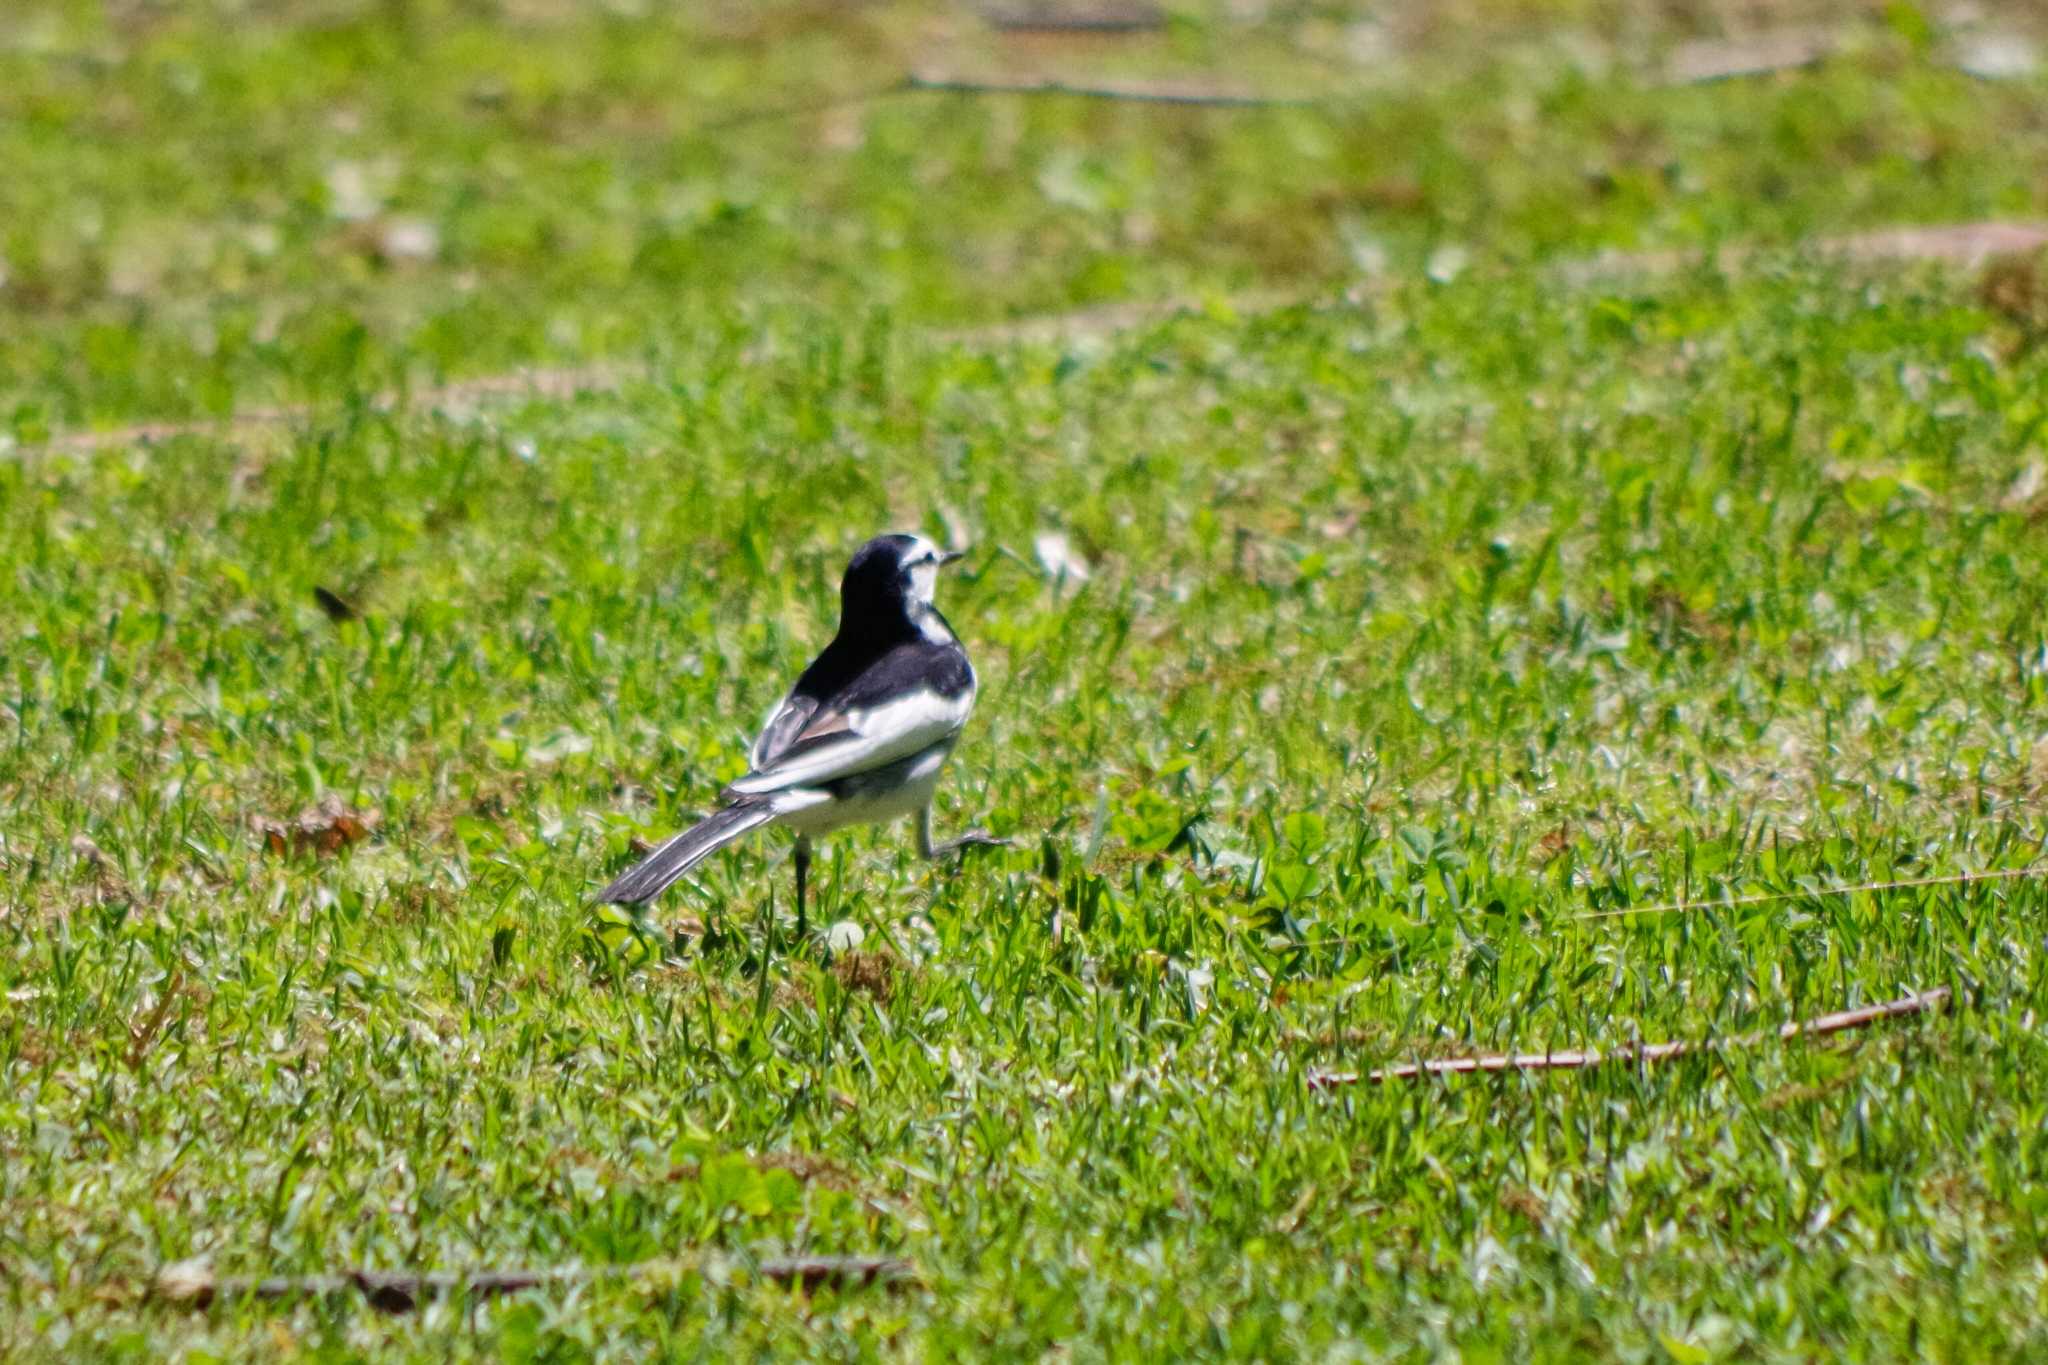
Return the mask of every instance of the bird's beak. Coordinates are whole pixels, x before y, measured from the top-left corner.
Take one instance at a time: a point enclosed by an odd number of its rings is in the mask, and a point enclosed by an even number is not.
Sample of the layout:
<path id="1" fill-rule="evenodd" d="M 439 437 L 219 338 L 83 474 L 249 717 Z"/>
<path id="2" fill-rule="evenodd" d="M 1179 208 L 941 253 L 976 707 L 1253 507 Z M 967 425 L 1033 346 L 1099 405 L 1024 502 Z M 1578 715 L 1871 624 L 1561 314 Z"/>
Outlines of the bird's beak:
<path id="1" fill-rule="evenodd" d="M 965 549 L 943 552 L 939 556 L 938 563 L 942 567 L 960 560 L 966 557 L 967 551 Z"/>

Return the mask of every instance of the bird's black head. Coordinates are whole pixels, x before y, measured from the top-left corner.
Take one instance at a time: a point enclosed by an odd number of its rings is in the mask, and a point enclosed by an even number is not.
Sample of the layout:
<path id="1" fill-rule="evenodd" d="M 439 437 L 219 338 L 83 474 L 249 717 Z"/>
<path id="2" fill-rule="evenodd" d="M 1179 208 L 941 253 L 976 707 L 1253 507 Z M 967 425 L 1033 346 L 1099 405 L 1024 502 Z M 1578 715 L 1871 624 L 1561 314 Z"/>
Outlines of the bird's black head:
<path id="1" fill-rule="evenodd" d="M 868 541 L 852 558 L 842 582 L 843 622 L 897 618 L 910 621 L 931 610 L 938 567 L 960 557 L 958 552 L 944 552 L 920 535 L 886 534 Z"/>

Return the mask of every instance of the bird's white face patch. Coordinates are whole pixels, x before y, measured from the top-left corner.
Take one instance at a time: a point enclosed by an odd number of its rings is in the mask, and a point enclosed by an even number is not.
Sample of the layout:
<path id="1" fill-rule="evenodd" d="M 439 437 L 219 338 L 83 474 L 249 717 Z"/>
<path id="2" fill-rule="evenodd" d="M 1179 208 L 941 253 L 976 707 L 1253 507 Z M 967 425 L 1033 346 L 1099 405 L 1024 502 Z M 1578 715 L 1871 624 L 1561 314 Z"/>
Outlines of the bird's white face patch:
<path id="1" fill-rule="evenodd" d="M 941 555 L 937 547 L 923 537 L 911 537 L 912 543 L 906 549 L 902 558 L 907 594 L 912 603 L 930 606 L 934 599 Z"/>
<path id="2" fill-rule="evenodd" d="M 938 565 L 934 562 L 916 564 L 909 570 L 911 598 L 921 605 L 931 605 L 935 595 Z"/>

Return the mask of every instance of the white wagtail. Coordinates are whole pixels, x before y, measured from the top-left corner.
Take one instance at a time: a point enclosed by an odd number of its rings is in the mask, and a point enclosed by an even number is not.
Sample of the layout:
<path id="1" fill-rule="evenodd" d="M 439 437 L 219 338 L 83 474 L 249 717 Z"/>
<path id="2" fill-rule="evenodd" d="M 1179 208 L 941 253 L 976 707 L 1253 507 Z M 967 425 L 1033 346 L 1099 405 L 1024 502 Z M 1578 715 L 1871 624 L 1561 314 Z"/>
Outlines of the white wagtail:
<path id="1" fill-rule="evenodd" d="M 931 806 L 941 769 L 972 710 L 978 682 L 963 646 L 932 602 L 939 567 L 960 557 L 916 535 L 892 534 L 873 538 L 854 555 L 843 578 L 838 633 L 770 714 L 750 753 L 751 770 L 724 790 L 722 808 L 662 844 L 601 892 L 604 903 L 639 903 L 656 896 L 710 854 L 763 825 L 780 824 L 794 829 L 798 932 L 802 936 L 812 837 L 844 827 L 916 814 L 918 850 L 927 860 L 966 846 L 1003 844 L 979 829 L 939 846 L 931 843 Z"/>

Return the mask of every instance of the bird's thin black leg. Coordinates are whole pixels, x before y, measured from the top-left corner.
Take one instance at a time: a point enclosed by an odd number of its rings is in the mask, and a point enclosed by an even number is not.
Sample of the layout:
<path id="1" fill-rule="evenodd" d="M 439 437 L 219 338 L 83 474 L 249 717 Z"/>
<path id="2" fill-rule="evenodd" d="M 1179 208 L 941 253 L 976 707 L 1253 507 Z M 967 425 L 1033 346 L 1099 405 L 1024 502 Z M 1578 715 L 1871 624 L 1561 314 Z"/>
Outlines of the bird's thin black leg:
<path id="1" fill-rule="evenodd" d="M 919 812 L 917 827 L 917 846 L 920 856 L 927 861 L 934 860 L 944 855 L 973 847 L 1008 847 L 1012 841 L 993 836 L 983 829 L 972 829 L 953 839 L 940 844 L 932 842 L 931 810 L 928 804 Z"/>
<path id="2" fill-rule="evenodd" d="M 806 894 L 807 880 L 811 857 L 809 838 L 799 837 L 795 843 L 794 860 L 796 883 L 797 924 L 795 933 L 800 944 L 805 937 L 807 930 L 807 915 Z"/>

